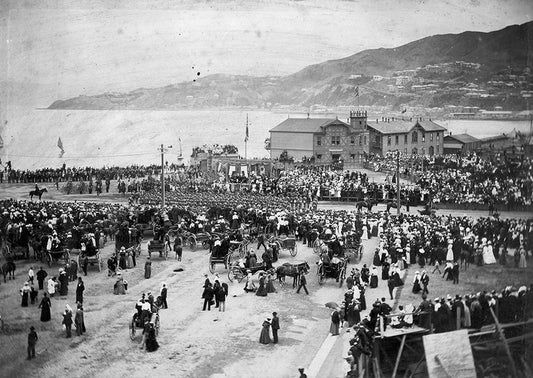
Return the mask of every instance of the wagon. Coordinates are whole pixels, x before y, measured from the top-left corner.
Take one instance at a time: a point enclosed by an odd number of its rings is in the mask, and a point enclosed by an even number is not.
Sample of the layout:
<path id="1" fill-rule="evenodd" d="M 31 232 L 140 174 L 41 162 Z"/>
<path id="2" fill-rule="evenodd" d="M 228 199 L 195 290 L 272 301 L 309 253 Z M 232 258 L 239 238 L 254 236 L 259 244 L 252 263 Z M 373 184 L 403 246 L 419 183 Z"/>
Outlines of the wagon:
<path id="1" fill-rule="evenodd" d="M 103 266 L 103 260 L 102 258 L 99 250 L 97 250 L 95 255 L 88 255 L 84 253 L 83 252 L 78 255 L 78 269 L 81 269 L 82 267 L 83 260 L 87 257 L 88 265 L 92 265 L 96 264 L 98 268 L 99 271 L 101 271 Z"/>
<path id="2" fill-rule="evenodd" d="M 164 241 L 162 242 L 158 240 L 150 240 L 147 245 L 148 254 L 151 258 L 152 253 L 157 252 L 159 252 L 159 256 L 165 259 L 165 261 L 168 257 L 169 252 L 170 248 L 168 241 Z"/>
<path id="3" fill-rule="evenodd" d="M 218 245 L 213 247 L 211 254 L 210 252 L 209 265 L 209 270 L 212 274 L 213 273 L 215 272 L 215 268 L 217 264 L 224 264 L 225 269 L 229 269 L 228 268 L 231 264 L 231 254 L 226 252 L 226 254 Z"/>
<path id="4" fill-rule="evenodd" d="M 344 280 L 346 277 L 346 273 L 348 261 L 347 259 L 338 257 L 333 257 L 330 263 L 325 263 L 321 260 L 317 264 L 317 274 L 318 282 L 321 286 L 327 278 L 334 278 L 339 283 L 339 287 L 342 287 Z"/>
<path id="5" fill-rule="evenodd" d="M 186 245 L 188 245 L 193 251 L 200 247 L 204 249 L 209 249 L 209 245 L 211 240 L 211 236 L 209 233 L 205 232 L 204 233 L 192 234 L 194 233 L 189 234 L 186 240 Z"/>
<path id="6" fill-rule="evenodd" d="M 284 250 L 288 250 L 291 256 L 296 256 L 297 252 L 297 245 L 296 240 L 294 236 L 290 236 L 288 237 L 284 235 L 282 235 L 278 237 L 272 237 L 269 241 L 270 244 L 276 244 L 278 247 L 278 251 Z"/>
<path id="7" fill-rule="evenodd" d="M 70 254 L 69 250 L 61 246 L 60 246 L 56 249 L 46 250 L 45 256 L 48 266 L 51 267 L 53 262 L 59 262 L 63 260 L 64 264 L 68 264 L 70 261 Z"/>
<path id="8" fill-rule="evenodd" d="M 363 252 L 363 245 L 360 240 L 356 234 L 349 234 L 345 236 L 344 249 L 344 254 L 350 263 L 353 257 L 358 261 L 362 258 Z"/>
<path id="9" fill-rule="evenodd" d="M 144 329 L 144 325 L 141 321 L 141 318 L 136 311 L 132 317 L 132 320 L 129 327 L 130 340 L 131 338 L 132 342 L 136 338 L 137 328 Z M 156 337 L 158 336 L 160 327 L 160 320 L 158 312 L 152 313 L 150 321 L 154 326 Z"/>
<path id="10" fill-rule="evenodd" d="M 228 271 L 228 278 L 232 283 L 235 279 L 240 283 L 247 275 L 247 270 L 249 270 L 254 274 L 260 271 L 267 271 L 266 264 L 256 265 L 257 266 L 247 268 L 242 265 L 240 261 L 237 261 L 233 263 Z"/>

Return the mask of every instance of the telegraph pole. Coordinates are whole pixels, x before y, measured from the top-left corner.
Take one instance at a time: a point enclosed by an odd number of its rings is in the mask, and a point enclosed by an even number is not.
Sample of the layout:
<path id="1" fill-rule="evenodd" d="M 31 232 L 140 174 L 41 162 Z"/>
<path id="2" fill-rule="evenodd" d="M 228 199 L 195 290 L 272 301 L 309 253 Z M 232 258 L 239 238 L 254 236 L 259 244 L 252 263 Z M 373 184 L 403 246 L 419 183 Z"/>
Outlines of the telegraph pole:
<path id="1" fill-rule="evenodd" d="M 400 215 L 401 211 L 401 206 L 400 187 L 400 181 L 399 168 L 400 156 L 400 152 L 398 148 L 397 153 L 397 159 L 396 170 L 397 190 L 397 215 Z"/>

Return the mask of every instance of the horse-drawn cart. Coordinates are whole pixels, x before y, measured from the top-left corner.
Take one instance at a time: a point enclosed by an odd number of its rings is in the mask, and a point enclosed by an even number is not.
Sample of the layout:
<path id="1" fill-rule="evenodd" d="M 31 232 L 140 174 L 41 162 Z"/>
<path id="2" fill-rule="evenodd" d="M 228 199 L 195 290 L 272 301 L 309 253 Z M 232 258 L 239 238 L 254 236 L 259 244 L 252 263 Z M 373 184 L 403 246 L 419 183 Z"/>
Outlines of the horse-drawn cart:
<path id="1" fill-rule="evenodd" d="M 297 245 L 296 240 L 294 236 L 289 236 L 281 235 L 278 237 L 272 237 L 269 241 L 270 244 L 276 244 L 278 247 L 278 251 L 284 250 L 288 250 L 291 256 L 293 256 L 293 257 L 297 255 Z"/>
<path id="2" fill-rule="evenodd" d="M 168 257 L 169 252 L 171 248 L 169 243 L 170 242 L 166 241 L 155 240 L 150 240 L 147 245 L 148 254 L 151 258 L 153 252 L 158 252 L 160 257 L 164 258 L 166 260 Z"/>
<path id="3" fill-rule="evenodd" d="M 135 340 L 136 334 L 138 328 L 144 329 L 144 325 L 142 321 L 142 318 L 136 311 L 132 317 L 132 320 L 130 324 L 129 329 L 130 338 L 132 341 Z M 160 327 L 160 321 L 159 314 L 157 311 L 152 313 L 149 323 L 153 324 L 155 331 L 156 336 L 158 336 Z"/>
<path id="4" fill-rule="evenodd" d="M 317 274 L 318 282 L 321 286 L 327 278 L 335 278 L 341 288 L 346 277 L 347 264 L 348 262 L 346 258 L 338 257 L 333 257 L 330 262 L 325 262 L 322 258 L 317 264 Z"/>
<path id="5" fill-rule="evenodd" d="M 264 263 L 260 265 L 254 265 L 256 266 L 245 268 L 241 261 L 237 261 L 233 263 L 228 271 L 228 278 L 232 283 L 235 279 L 240 283 L 247 275 L 247 270 L 250 270 L 254 274 L 260 271 L 267 271 L 267 267 Z"/>
<path id="6" fill-rule="evenodd" d="M 354 232 L 345 236 L 344 245 L 344 254 L 349 263 L 354 259 L 358 261 L 362 258 L 363 252 L 363 245 L 359 237 Z"/>
<path id="7" fill-rule="evenodd" d="M 206 232 L 201 232 L 203 233 L 196 233 L 198 234 L 190 233 L 186 239 L 186 245 L 188 245 L 192 251 L 194 251 L 199 247 L 200 247 L 204 249 L 209 249 L 209 244 L 211 240 L 211 236 L 210 234 Z"/>
<path id="8" fill-rule="evenodd" d="M 46 250 L 46 260 L 49 267 L 51 267 L 53 262 L 59 262 L 64 261 L 64 264 L 68 264 L 70 261 L 70 254 L 69 250 L 60 245 L 56 248 L 53 248 L 49 250 Z"/>

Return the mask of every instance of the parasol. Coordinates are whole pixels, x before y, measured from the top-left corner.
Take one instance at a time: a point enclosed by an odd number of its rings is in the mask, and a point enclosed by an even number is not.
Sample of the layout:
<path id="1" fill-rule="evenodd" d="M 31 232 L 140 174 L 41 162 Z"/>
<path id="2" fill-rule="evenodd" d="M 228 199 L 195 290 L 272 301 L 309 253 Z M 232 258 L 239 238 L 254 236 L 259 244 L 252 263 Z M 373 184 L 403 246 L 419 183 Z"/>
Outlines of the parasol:
<path id="1" fill-rule="evenodd" d="M 339 305 L 335 302 L 327 302 L 325 305 L 325 307 L 333 309 L 339 308 Z"/>

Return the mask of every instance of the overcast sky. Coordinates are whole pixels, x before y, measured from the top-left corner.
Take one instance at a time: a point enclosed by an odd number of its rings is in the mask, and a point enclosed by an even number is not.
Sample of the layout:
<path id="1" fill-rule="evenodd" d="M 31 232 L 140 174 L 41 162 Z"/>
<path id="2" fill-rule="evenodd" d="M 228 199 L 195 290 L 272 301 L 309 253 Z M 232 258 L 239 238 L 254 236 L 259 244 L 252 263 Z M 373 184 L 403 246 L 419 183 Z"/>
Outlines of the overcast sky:
<path id="1" fill-rule="evenodd" d="M 4 58 L 2 67 L 10 94 L 8 103 L 47 106 L 56 99 L 63 99 L 83 94 L 91 95 L 109 91 L 124 91 L 144 87 L 155 87 L 188 80 L 214 73 L 257 75 L 281 75 L 293 73 L 307 65 L 347 56 L 368 48 L 393 47 L 430 35 L 468 31 L 493 31 L 509 25 L 530 21 L 533 13 L 533 2 L 529 0 L 401 0 L 319 1 L 156 1 L 92 1 L 90 6 L 85 6 L 83 1 L 37 1 L 36 2 L 2 1 L 3 10 L 0 25 L 0 35 L 6 43 L 0 46 L 0 57 Z"/>

